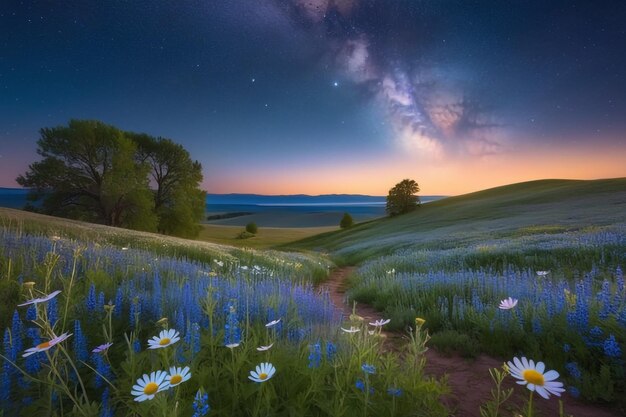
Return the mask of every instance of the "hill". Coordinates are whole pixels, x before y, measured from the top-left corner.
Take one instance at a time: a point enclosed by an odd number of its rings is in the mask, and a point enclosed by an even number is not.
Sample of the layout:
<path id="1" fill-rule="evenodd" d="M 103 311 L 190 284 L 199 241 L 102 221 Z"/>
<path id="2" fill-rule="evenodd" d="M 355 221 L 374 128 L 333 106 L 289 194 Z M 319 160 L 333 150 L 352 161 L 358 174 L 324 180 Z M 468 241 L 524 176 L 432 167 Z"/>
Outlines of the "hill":
<path id="1" fill-rule="evenodd" d="M 288 246 L 295 249 L 310 249 L 334 252 L 339 262 L 351 264 L 409 247 L 455 247 L 485 237 L 490 239 L 521 234 L 553 233 L 579 229 L 591 226 L 603 226 L 626 223 L 626 178 L 596 180 L 542 180 L 513 184 L 454 197 L 445 198 L 422 206 L 412 213 L 394 218 L 386 218 L 361 224 L 351 229 L 326 233 L 301 240 Z"/>

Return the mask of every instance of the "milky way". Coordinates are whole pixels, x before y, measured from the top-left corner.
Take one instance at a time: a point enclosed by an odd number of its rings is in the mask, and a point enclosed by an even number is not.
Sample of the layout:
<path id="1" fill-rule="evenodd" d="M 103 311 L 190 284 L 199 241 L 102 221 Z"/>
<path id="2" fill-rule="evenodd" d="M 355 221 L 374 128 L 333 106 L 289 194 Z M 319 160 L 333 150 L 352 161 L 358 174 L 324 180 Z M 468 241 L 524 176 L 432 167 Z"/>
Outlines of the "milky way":
<path id="1" fill-rule="evenodd" d="M 405 176 L 418 176 L 433 186 L 432 193 L 457 192 L 500 183 L 549 176 L 585 178 L 624 175 L 614 157 L 626 148 L 626 3 L 619 1 L 593 2 L 571 1 L 298 0 L 178 1 L 102 1 L 32 2 L 9 0 L 0 9 L 0 150 L 0 185 L 14 185 L 14 179 L 35 157 L 37 130 L 65 123 L 71 118 L 99 119 L 126 129 L 169 137 L 183 144 L 204 166 L 207 189 L 218 192 L 383 192 L 388 183 Z"/>

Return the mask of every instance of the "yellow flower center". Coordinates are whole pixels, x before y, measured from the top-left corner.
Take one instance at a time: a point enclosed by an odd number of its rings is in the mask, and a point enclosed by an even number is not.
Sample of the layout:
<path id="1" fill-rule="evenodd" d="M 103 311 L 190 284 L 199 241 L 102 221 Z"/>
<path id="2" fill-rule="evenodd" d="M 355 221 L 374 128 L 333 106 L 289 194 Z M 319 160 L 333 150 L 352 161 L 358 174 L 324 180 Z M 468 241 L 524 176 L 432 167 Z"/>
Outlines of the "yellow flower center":
<path id="1" fill-rule="evenodd" d="M 159 385 L 154 382 L 149 382 L 144 388 L 144 394 L 149 395 L 153 395 L 157 392 L 159 387 L 157 386 Z"/>
<path id="2" fill-rule="evenodd" d="M 538 386 L 543 386 L 544 384 L 544 376 L 540 373 L 535 370 L 529 369 L 528 369 L 524 371 L 522 375 L 524 379 L 528 382 Z"/>
<path id="3" fill-rule="evenodd" d="M 172 341 L 168 338 L 164 338 L 162 339 L 161 339 L 159 343 L 162 346 L 167 345 Z"/>
<path id="4" fill-rule="evenodd" d="M 182 380 L 182 376 L 178 374 L 176 374 L 170 378 L 170 384 L 173 385 L 179 384 Z"/>
<path id="5" fill-rule="evenodd" d="M 259 373 L 259 378 L 260 380 L 264 380 L 267 379 L 268 375 L 265 373 L 261 373 L 260 375 Z"/>
<path id="6" fill-rule="evenodd" d="M 48 341 L 43 343 L 42 343 L 36 346 L 37 349 L 46 349 L 50 347 L 50 342 Z"/>

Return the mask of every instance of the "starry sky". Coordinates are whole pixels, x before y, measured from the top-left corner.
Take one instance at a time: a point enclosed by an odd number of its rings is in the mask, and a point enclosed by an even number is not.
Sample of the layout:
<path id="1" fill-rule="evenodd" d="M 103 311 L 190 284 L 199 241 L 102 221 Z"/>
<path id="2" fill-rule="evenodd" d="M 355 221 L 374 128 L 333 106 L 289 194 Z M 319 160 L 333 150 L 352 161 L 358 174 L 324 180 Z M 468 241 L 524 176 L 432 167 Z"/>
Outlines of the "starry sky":
<path id="1" fill-rule="evenodd" d="M 403 177 L 417 180 L 424 194 L 458 194 L 504 184 L 542 178 L 601 178 L 626 176 L 626 1 L 414 0 L 109 0 L 25 1 L 3 0 L 0 9 L 0 186 L 16 186 L 14 179 L 34 160 L 39 128 L 64 124 L 71 119 L 98 119 L 124 129 L 168 137 L 184 145 L 204 166 L 204 189 L 214 193 L 310 194 L 355 193 L 382 195 Z"/>

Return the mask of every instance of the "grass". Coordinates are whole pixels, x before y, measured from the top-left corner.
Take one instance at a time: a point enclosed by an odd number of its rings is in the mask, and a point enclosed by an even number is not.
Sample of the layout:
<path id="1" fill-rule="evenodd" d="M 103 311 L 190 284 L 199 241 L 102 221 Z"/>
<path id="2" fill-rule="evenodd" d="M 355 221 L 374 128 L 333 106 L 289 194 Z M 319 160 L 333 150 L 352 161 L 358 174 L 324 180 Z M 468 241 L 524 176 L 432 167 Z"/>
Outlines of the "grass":
<path id="1" fill-rule="evenodd" d="M 320 256 L 268 251 L 255 251 L 135 232 L 7 210 L 0 211 L 0 328 L 5 332 L 0 355 L 0 415 L 137 416 L 205 416 L 390 416 L 407 415 L 442 417 L 450 414 L 439 398 L 447 392 L 444 384 L 423 374 L 426 335 L 419 328 L 412 331 L 401 355 L 383 351 L 379 333 L 368 334 L 368 324 L 358 320 L 346 327 L 360 326 L 358 335 L 340 332 L 341 318 L 327 293 L 313 286 L 320 270 L 327 272 L 328 263 Z M 159 371 L 179 373 L 173 366 L 189 367 L 191 378 L 158 392 L 132 388 L 145 375 Z M 250 382 L 251 372 L 262 362 L 270 362 L 277 372 L 259 377 L 263 382 Z M 24 308 L 16 305 L 59 289 L 55 297 Z M 56 346 L 46 343 L 51 337 L 72 333 Z M 90 353 L 93 348 L 105 342 L 112 343 L 105 353 Z M 158 335 L 160 349 L 147 349 L 149 340 Z M 142 402 L 133 401 L 140 392 L 157 395 Z M 34 346 L 43 351 L 24 358 L 21 354 Z M 180 333 L 180 337 L 160 334 L 166 328 Z M 261 345 L 272 346 L 261 352 L 256 348 Z"/>
<path id="2" fill-rule="evenodd" d="M 585 181 L 571 180 L 545 180 L 520 183 L 444 199 L 423 205 L 412 213 L 394 218 L 388 218 L 362 223 L 350 229 L 320 234 L 284 246 L 290 248 L 333 252 L 337 264 L 355 264 L 406 248 L 436 248 L 460 246 L 488 238 L 518 235 L 553 233 L 563 230 L 576 230 L 590 226 L 601 226 L 626 223 L 626 178 L 613 179 Z"/>
<path id="3" fill-rule="evenodd" d="M 322 233 L 333 231 L 339 228 L 335 226 L 321 227 L 283 228 L 260 227 L 256 235 L 246 239 L 237 238 L 245 228 L 242 226 L 227 226 L 221 225 L 203 224 L 198 240 L 238 247 L 246 247 L 258 249 L 266 249 L 284 245 Z"/>

